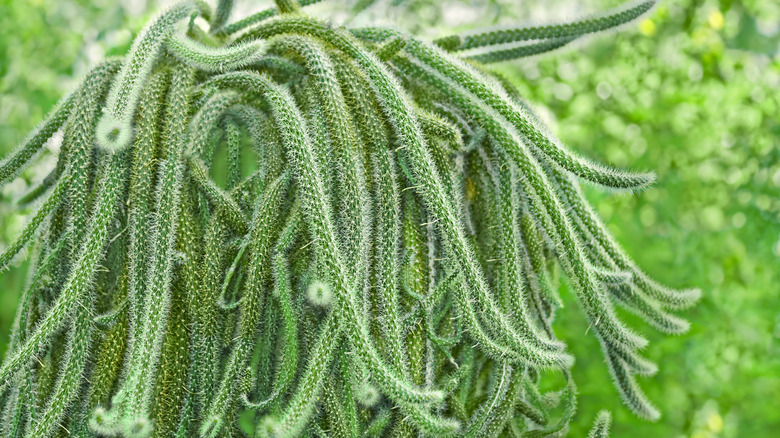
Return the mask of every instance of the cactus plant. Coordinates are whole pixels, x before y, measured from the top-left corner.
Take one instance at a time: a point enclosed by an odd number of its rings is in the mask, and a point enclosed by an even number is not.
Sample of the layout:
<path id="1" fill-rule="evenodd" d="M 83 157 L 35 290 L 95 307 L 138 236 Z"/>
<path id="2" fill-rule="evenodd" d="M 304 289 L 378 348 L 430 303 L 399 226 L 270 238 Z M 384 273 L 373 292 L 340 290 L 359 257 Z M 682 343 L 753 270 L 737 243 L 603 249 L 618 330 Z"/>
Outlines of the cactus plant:
<path id="1" fill-rule="evenodd" d="M 489 70 L 485 64 L 542 53 L 592 33 L 624 24 L 647 12 L 655 2 L 644 1 L 573 23 L 483 30 L 426 42 L 395 28 L 344 28 L 307 16 L 301 8 L 316 1 L 276 0 L 276 7 L 229 24 L 233 1 L 220 1 L 214 12 L 202 2 L 182 2 L 165 11 L 141 32 L 127 55 L 98 65 L 0 165 L 0 184 L 8 183 L 30 165 L 48 139 L 60 131 L 64 139 L 55 170 L 24 199 L 45 198 L 16 241 L 0 257 L 0 271 L 29 245 L 32 276 L 21 296 L 8 352 L 0 367 L 0 409 L 4 436 L 52 437 L 66 430 L 74 436 L 355 436 L 370 435 L 557 436 L 565 432 L 576 406 L 576 387 L 568 371 L 575 360 L 552 329 L 556 310 L 564 303 L 554 282 L 560 269 L 586 316 L 625 404 L 639 416 L 653 420 L 661 415 L 638 387 L 635 376 L 653 374 L 658 368 L 639 353 L 648 342 L 619 318 L 613 304 L 628 308 L 665 333 L 684 333 L 689 324 L 668 312 L 693 305 L 700 291 L 670 289 L 655 282 L 623 252 L 580 191 L 582 181 L 612 191 L 638 191 L 654 182 L 654 174 L 622 171 L 588 161 L 568 149 L 542 125 L 510 81 Z M 545 372 L 562 374 L 565 387 L 541 395 L 538 383 Z M 591 436 L 607 436 L 610 416 L 601 413 Z"/>

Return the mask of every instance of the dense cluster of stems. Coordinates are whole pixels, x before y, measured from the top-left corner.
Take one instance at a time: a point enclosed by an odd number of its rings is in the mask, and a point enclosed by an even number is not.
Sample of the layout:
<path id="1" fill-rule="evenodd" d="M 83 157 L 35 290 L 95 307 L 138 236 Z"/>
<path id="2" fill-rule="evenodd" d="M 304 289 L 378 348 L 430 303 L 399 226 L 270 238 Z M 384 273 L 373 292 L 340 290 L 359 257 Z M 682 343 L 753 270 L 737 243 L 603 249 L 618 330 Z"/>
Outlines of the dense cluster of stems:
<path id="1" fill-rule="evenodd" d="M 82 82 L 0 166 L 0 185 L 17 178 L 57 132 L 63 137 L 55 169 L 19 201 L 25 204 L 44 198 L 18 238 L 0 257 L 0 271 L 29 245 L 30 279 L 20 298 L 8 352 L 0 367 L 0 433 L 6 437 L 91 436 L 157 437 L 280 436 L 557 436 L 565 432 L 575 410 L 576 390 L 569 372 L 574 360 L 551 326 L 561 302 L 554 279 L 560 269 L 588 320 L 625 404 L 644 419 L 660 417 L 637 385 L 635 375 L 652 375 L 658 368 L 639 353 L 648 342 L 618 319 L 613 303 L 633 311 L 664 333 L 684 333 L 689 325 L 669 312 L 695 303 L 698 290 L 671 290 L 652 280 L 626 255 L 582 195 L 580 181 L 617 191 L 638 190 L 653 182 L 654 174 L 614 170 L 574 155 L 542 126 L 511 83 L 483 65 L 554 49 L 586 34 L 618 26 L 646 12 L 655 2 L 645 0 L 603 15 L 561 25 L 493 29 L 426 42 L 391 28 L 344 29 L 305 15 L 300 8 L 316 1 L 277 0 L 275 7 L 229 25 L 232 1 L 222 0 L 214 11 L 198 1 L 178 3 L 150 23 L 137 37 L 128 55 L 95 66 Z M 544 372 L 563 373 L 565 384 L 559 391 L 540 394 L 538 383 Z M 590 436 L 607 436 L 610 419 L 601 413 Z"/>

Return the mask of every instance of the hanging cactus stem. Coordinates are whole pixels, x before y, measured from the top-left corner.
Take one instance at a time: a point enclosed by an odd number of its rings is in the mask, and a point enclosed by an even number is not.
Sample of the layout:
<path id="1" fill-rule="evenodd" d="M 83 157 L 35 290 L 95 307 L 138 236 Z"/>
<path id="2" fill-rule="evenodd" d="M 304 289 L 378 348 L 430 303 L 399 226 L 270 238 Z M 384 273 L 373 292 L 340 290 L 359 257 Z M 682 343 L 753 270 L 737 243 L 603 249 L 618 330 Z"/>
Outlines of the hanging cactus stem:
<path id="1" fill-rule="evenodd" d="M 635 313 L 664 333 L 685 333 L 689 323 L 670 312 L 694 305 L 699 290 L 675 290 L 659 284 L 633 262 L 598 217 L 579 188 L 584 182 L 609 191 L 637 191 L 654 182 L 655 174 L 620 170 L 577 156 L 541 124 L 512 83 L 483 65 L 547 52 L 583 36 L 619 26 L 646 13 L 656 2 L 644 1 L 573 23 L 483 30 L 426 42 L 393 28 L 344 29 L 305 15 L 304 7 L 317 1 L 276 0 L 276 7 L 231 23 L 233 0 L 220 0 L 213 12 L 202 2 L 183 1 L 160 15 L 140 33 L 127 56 L 99 64 L 0 165 L 0 184 L 8 184 L 30 166 L 47 140 L 61 130 L 64 138 L 56 169 L 22 199 L 23 204 L 43 198 L 20 235 L 0 257 L 0 274 L 28 246 L 32 276 L 21 296 L 9 348 L 0 365 L 0 432 L 9 437 L 90 436 L 136 437 L 307 436 L 509 436 L 521 430 L 531 436 L 559 435 L 575 415 L 576 387 L 569 370 L 576 359 L 554 332 L 555 311 L 568 303 L 557 292 L 558 265 L 601 346 L 618 392 L 635 415 L 655 421 L 660 415 L 635 378 L 654 374 L 658 367 L 640 354 L 648 342 L 618 317 L 615 304 Z M 541 372 L 562 374 L 567 384 L 554 397 L 538 392 Z M 600 412 L 589 436 L 608 436 L 611 416 Z M 176 24 L 189 18 L 189 31 L 181 34 Z M 357 2 L 356 12 L 373 2 Z"/>

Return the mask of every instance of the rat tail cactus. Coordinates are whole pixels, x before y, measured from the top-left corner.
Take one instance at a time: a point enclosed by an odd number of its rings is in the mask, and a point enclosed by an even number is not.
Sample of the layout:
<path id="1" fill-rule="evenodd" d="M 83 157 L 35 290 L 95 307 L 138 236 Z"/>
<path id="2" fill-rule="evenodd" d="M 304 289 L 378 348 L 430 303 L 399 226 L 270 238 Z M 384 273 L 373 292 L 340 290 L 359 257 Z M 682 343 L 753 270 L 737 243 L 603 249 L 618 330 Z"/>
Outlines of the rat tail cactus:
<path id="1" fill-rule="evenodd" d="M 7 353 L 0 366 L 0 430 L 3 437 L 96 436 L 132 437 L 315 436 L 556 436 L 565 433 L 575 411 L 576 389 L 569 371 L 575 360 L 553 330 L 555 311 L 564 304 L 554 283 L 560 269 L 587 319 L 625 404 L 637 415 L 654 421 L 660 414 L 639 388 L 635 376 L 653 375 L 658 367 L 640 354 L 648 341 L 620 320 L 613 305 L 624 306 L 664 333 L 684 333 L 689 324 L 669 312 L 694 304 L 699 290 L 672 290 L 654 281 L 623 251 L 581 193 L 581 181 L 612 191 L 638 191 L 654 182 L 655 174 L 624 171 L 593 163 L 569 150 L 538 121 L 511 82 L 484 67 L 487 63 L 519 58 L 557 48 L 585 35 L 624 24 L 649 11 L 655 1 L 640 1 L 605 14 L 566 24 L 488 29 L 426 42 L 395 28 L 375 27 L 346 29 L 304 14 L 301 7 L 317 1 L 276 0 L 276 7 L 230 23 L 232 1 L 221 0 L 213 12 L 203 1 L 184 1 L 165 11 L 140 33 L 126 56 L 96 65 L 14 152 L 0 162 L 0 185 L 19 177 L 55 134 L 63 137 L 55 168 L 19 202 L 42 200 L 17 239 L 0 256 L 0 272 L 29 246 L 29 280 L 21 294 Z M 562 374 L 565 387 L 543 394 L 538 384 L 546 372 Z M 607 436 L 610 416 L 601 413 L 590 436 Z"/>

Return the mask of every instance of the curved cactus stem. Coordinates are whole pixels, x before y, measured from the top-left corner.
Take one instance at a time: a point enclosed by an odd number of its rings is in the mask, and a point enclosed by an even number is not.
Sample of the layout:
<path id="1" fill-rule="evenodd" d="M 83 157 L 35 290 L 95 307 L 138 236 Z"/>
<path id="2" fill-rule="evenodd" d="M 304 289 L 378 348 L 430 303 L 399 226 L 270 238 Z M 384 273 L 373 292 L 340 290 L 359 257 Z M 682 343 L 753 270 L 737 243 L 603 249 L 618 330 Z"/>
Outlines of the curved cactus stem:
<path id="1" fill-rule="evenodd" d="M 338 200 L 335 218 L 342 238 L 342 252 L 350 276 L 362 279 L 367 277 L 368 266 L 366 265 L 370 244 L 370 231 L 371 204 L 366 187 L 365 171 L 357 147 L 356 133 L 349 118 L 349 113 L 331 60 L 316 42 L 300 36 L 288 36 L 273 41 L 271 51 L 292 51 L 302 58 L 313 79 L 311 90 L 316 90 L 316 100 L 325 122 L 325 128 L 336 156 L 336 163 L 340 170 L 341 180 L 336 181 Z"/>
<path id="2" fill-rule="evenodd" d="M 646 0 L 638 3 L 634 3 L 603 14 L 598 16 L 563 24 L 528 27 L 517 26 L 473 31 L 463 35 L 455 35 L 439 38 L 433 42 L 443 49 L 449 51 L 458 51 L 521 41 L 572 37 L 576 37 L 609 29 L 619 26 L 633 20 L 649 11 L 655 4 L 657 0 Z"/>
<path id="3" fill-rule="evenodd" d="M 222 92 L 209 95 L 201 100 L 198 111 L 192 119 L 189 126 L 189 142 L 184 152 L 185 156 L 190 157 L 194 156 L 202 158 L 208 166 L 211 162 L 211 151 L 208 146 L 210 135 L 217 126 L 219 120 L 228 109 L 238 101 L 238 94 L 231 92 Z"/>
<path id="4" fill-rule="evenodd" d="M 85 92 L 98 93 L 95 88 L 99 89 L 112 78 L 121 65 L 121 59 L 110 59 L 92 68 L 87 74 L 77 89 L 59 100 L 45 118 L 20 144 L 16 149 L 0 162 L 0 187 L 11 181 L 19 175 L 52 136 L 61 128 L 68 118 L 78 99 Z"/>
<path id="5" fill-rule="evenodd" d="M 376 286 L 378 294 L 380 307 L 384 313 L 382 329 L 387 339 L 393 364 L 399 370 L 407 370 L 405 354 L 405 349 L 401 340 L 402 331 L 399 319 L 400 309 L 398 301 L 399 283 L 399 275 L 398 256 L 400 249 L 400 199 L 396 168 L 391 151 L 379 149 L 374 156 L 375 184 L 377 193 L 376 202 L 377 211 L 376 234 L 378 240 L 376 251 Z"/>
<path id="6" fill-rule="evenodd" d="M 575 222 L 581 223 L 582 230 L 595 241 L 605 254 L 600 257 L 600 261 L 621 270 L 631 272 L 633 284 L 666 307 L 674 309 L 682 309 L 692 306 L 701 297 L 700 289 L 674 290 L 662 285 L 653 280 L 636 265 L 609 233 L 606 227 L 593 209 L 583 201 L 581 192 L 577 187 L 567 176 L 560 173 L 553 173 L 556 181 L 571 208 Z"/>
<path id="7" fill-rule="evenodd" d="M 551 191 L 549 183 L 533 157 L 522 153 L 517 146 L 523 145 L 522 140 L 506 138 L 512 136 L 512 129 L 500 122 L 502 118 L 477 100 L 469 100 L 469 93 L 461 90 L 461 84 L 450 80 L 440 73 L 418 62 L 399 62 L 406 71 L 429 81 L 433 85 L 447 87 L 451 97 L 455 99 L 477 119 L 482 121 L 488 130 L 502 148 L 508 152 L 530 180 L 524 179 L 523 191 L 531 196 L 531 205 L 534 215 L 543 220 L 545 230 L 565 246 L 560 254 L 564 268 L 569 274 L 569 280 L 577 282 L 575 287 L 591 321 L 599 333 L 607 339 L 613 348 L 618 347 L 626 352 L 643 345 L 645 341 L 626 329 L 616 318 L 608 300 L 604 296 L 603 290 L 596 284 L 592 274 L 586 270 L 582 251 L 566 217 L 561 214 L 560 201 Z M 457 71 L 457 62 L 449 61 L 418 44 L 410 44 L 410 50 L 413 55 L 426 56 L 428 61 L 433 63 L 450 74 L 458 77 L 464 85 L 473 80 L 474 76 L 468 76 Z"/>
<path id="8" fill-rule="evenodd" d="M 128 213 L 129 243 L 128 255 L 129 261 L 129 289 L 128 293 L 129 315 L 129 330 L 132 332 L 140 312 L 144 294 L 144 280 L 146 276 L 149 229 L 149 215 L 152 204 L 153 183 L 155 174 L 155 154 L 159 150 L 160 134 L 157 128 L 162 106 L 161 96 L 167 91 L 171 76 L 168 70 L 153 75 L 141 98 L 137 132 L 131 154 L 131 167 L 128 184 Z M 180 83 L 176 88 L 172 88 L 170 94 L 182 94 Z M 132 343 L 132 337 L 127 344 Z M 178 102 L 171 102 L 171 106 Z"/>
<path id="9" fill-rule="evenodd" d="M 50 195 L 27 223 L 17 239 L 0 256 L 0 274 L 7 269 L 8 265 L 13 259 L 35 236 L 40 226 L 53 210 L 59 206 L 63 193 L 68 186 L 70 181 L 70 177 L 67 172 L 59 181 L 52 191 Z"/>
<path id="10" fill-rule="evenodd" d="M 132 125 L 142 90 L 160 53 L 165 40 L 172 30 L 174 24 L 199 10 L 196 3 L 189 1 L 184 1 L 173 6 L 147 25 L 135 40 L 112 87 L 106 102 L 106 111 L 98 123 L 97 132 L 97 142 L 104 150 L 115 152 L 128 146 L 133 139 Z"/>
<path id="11" fill-rule="evenodd" d="M 51 187 L 58 182 L 63 172 L 64 167 L 59 159 L 57 165 L 57 166 L 40 182 L 17 199 L 16 204 L 19 207 L 23 208 L 28 206 L 33 203 L 45 193 L 48 192 Z"/>
<path id="12" fill-rule="evenodd" d="M 263 284 L 268 271 L 267 267 L 274 239 L 277 233 L 278 214 L 281 209 L 287 191 L 289 179 L 285 174 L 267 187 L 263 195 L 258 198 L 252 222 L 250 241 L 250 260 L 244 294 L 240 304 L 240 313 L 236 341 L 219 386 L 205 414 L 206 420 L 200 430 L 201 436 L 218 436 L 224 423 L 214 426 L 209 423 L 210 419 L 224 418 L 231 402 L 239 392 L 239 375 L 247 364 L 260 322 L 264 303 Z"/>
<path id="13" fill-rule="evenodd" d="M 399 51 L 403 50 L 404 46 L 406 45 L 406 41 L 402 38 L 391 38 L 376 49 L 376 55 L 379 60 L 383 62 L 387 62 L 397 55 Z"/>
<path id="14" fill-rule="evenodd" d="M 62 369 L 46 407 L 38 420 L 32 423 L 31 429 L 26 436 L 30 437 L 44 437 L 51 436 L 58 424 L 65 415 L 69 406 L 76 398 L 82 379 L 82 370 L 89 359 L 92 327 L 91 302 L 89 294 L 80 299 L 72 321 L 73 328 L 69 331 L 67 350 Z"/>
<path id="15" fill-rule="evenodd" d="M 232 118 L 228 118 L 224 124 L 224 128 L 226 136 L 228 157 L 228 175 L 226 189 L 230 190 L 240 183 L 241 179 L 241 133 L 238 124 Z"/>
<path id="16" fill-rule="evenodd" d="M 230 24 L 226 26 L 219 31 L 220 34 L 233 34 L 252 26 L 272 17 L 276 16 L 281 12 L 276 8 L 269 8 L 256 13 L 239 21 Z M 318 3 L 323 0 L 299 0 L 297 3 L 302 7 Z"/>
<path id="17" fill-rule="evenodd" d="M 210 22 L 210 32 L 215 33 L 221 30 L 221 29 L 225 24 L 228 20 L 232 11 L 234 4 L 234 0 L 219 0 L 215 12 L 212 14 Z"/>
<path id="18" fill-rule="evenodd" d="M 588 438 L 609 438 L 610 434 L 609 432 L 612 420 L 610 412 L 605 410 L 603 410 L 598 413 L 593 425 L 593 426 L 589 432 Z"/>
<path id="19" fill-rule="evenodd" d="M 166 42 L 166 47 L 180 62 L 196 69 L 210 73 L 220 73 L 235 70 L 257 62 L 263 54 L 264 44 L 260 42 L 247 42 L 225 47 L 215 48 L 204 45 L 184 35 L 172 33 Z"/>
<path id="20" fill-rule="evenodd" d="M 639 417 L 652 421 L 657 421 L 660 417 L 660 412 L 648 400 L 637 384 L 634 377 L 626 364 L 614 354 L 607 354 L 607 364 L 611 375 L 618 389 L 625 404 Z"/>
<path id="21" fill-rule="evenodd" d="M 516 313 L 514 320 L 518 321 L 523 332 L 529 334 L 530 341 L 541 347 L 562 348 L 561 342 L 547 339 L 531 321 L 529 314 L 527 293 L 524 289 L 521 279 L 522 271 L 516 268 L 522 267 L 520 252 L 521 245 L 520 236 L 520 222 L 517 216 L 520 210 L 518 195 L 516 191 L 518 177 L 516 167 L 507 159 L 501 169 L 489 168 L 498 184 L 497 198 L 499 202 L 500 228 L 499 240 L 501 264 L 500 285 L 499 292 L 502 296 L 506 295 L 505 301 Z"/>
<path id="22" fill-rule="evenodd" d="M 312 411 L 316 397 L 322 386 L 328 366 L 332 361 L 337 342 L 341 339 L 342 331 L 338 326 L 338 319 L 334 308 L 328 315 L 322 323 L 318 335 L 307 362 L 307 366 L 299 382 L 298 386 L 289 403 L 279 417 L 279 421 L 274 426 L 275 436 L 296 436 L 304 426 Z"/>
<path id="23" fill-rule="evenodd" d="M 209 199 L 224 216 L 227 222 L 236 233 L 241 235 L 246 234 L 248 230 L 247 221 L 238 203 L 227 193 L 216 184 L 209 176 L 209 172 L 203 160 L 196 157 L 190 157 L 188 161 L 189 172 L 192 178 L 201 191 L 203 191 Z"/>
<path id="24" fill-rule="evenodd" d="M 561 38 L 551 38 L 537 43 L 521 45 L 504 49 L 495 49 L 487 51 L 482 51 L 476 54 L 467 56 L 466 59 L 485 64 L 500 62 L 504 62 L 537 55 L 555 50 L 565 46 L 576 39 L 578 37 L 563 37 Z"/>
<path id="25" fill-rule="evenodd" d="M 57 299 L 33 332 L 18 350 L 12 351 L 4 360 L 0 370 L 0 388 L 4 387 L 23 364 L 28 362 L 72 316 L 80 300 L 90 289 L 99 258 L 102 256 L 108 235 L 108 227 L 113 218 L 117 202 L 124 186 L 125 180 L 122 170 L 122 162 L 126 157 L 120 153 L 110 159 L 99 193 L 100 202 L 95 206 L 95 211 L 87 233 L 87 238 L 82 246 L 72 272 Z"/>
<path id="26" fill-rule="evenodd" d="M 553 290 L 552 286 L 546 270 L 546 261 L 539 235 L 538 226 L 530 213 L 530 209 L 527 205 L 522 208 L 522 212 L 520 220 L 521 224 L 523 246 L 531 269 L 526 271 L 526 275 L 532 278 L 530 282 L 533 286 L 538 287 L 548 301 L 562 308 L 564 304 L 557 292 Z"/>
<path id="27" fill-rule="evenodd" d="M 155 208 L 157 219 L 149 239 L 150 249 L 146 271 L 144 302 L 139 304 L 143 310 L 137 314 L 137 323 L 132 326 L 132 347 L 126 375 L 120 391 L 124 394 L 124 403 L 121 407 L 123 422 L 130 427 L 134 425 L 144 430 L 153 393 L 154 379 L 147 378 L 157 369 L 164 332 L 168 319 L 168 309 L 170 305 L 175 247 L 184 179 L 183 150 L 188 140 L 187 125 L 189 114 L 189 100 L 188 91 L 194 76 L 194 70 L 182 66 L 179 71 L 174 73 L 169 98 L 171 104 L 163 133 L 169 141 L 168 147 L 164 152 L 164 158 L 160 165 L 155 194 Z"/>
<path id="28" fill-rule="evenodd" d="M 682 334 L 688 332 L 691 323 L 667 312 L 662 309 L 663 304 L 649 297 L 641 290 L 632 285 L 618 284 L 619 285 L 608 286 L 611 296 L 620 304 L 643 319 L 643 320 L 663 333 L 672 334 Z"/>
<path id="29" fill-rule="evenodd" d="M 245 406 L 256 411 L 263 411 L 280 400 L 293 382 L 298 361 L 298 327 L 293 310 L 289 269 L 286 254 L 297 235 L 300 224 L 299 211 L 293 211 L 290 215 L 289 219 L 276 244 L 273 266 L 275 285 L 274 294 L 279 302 L 283 320 L 284 346 L 282 360 L 277 370 L 272 393 L 264 400 L 258 403 L 251 402 L 245 393 L 242 397 Z"/>

